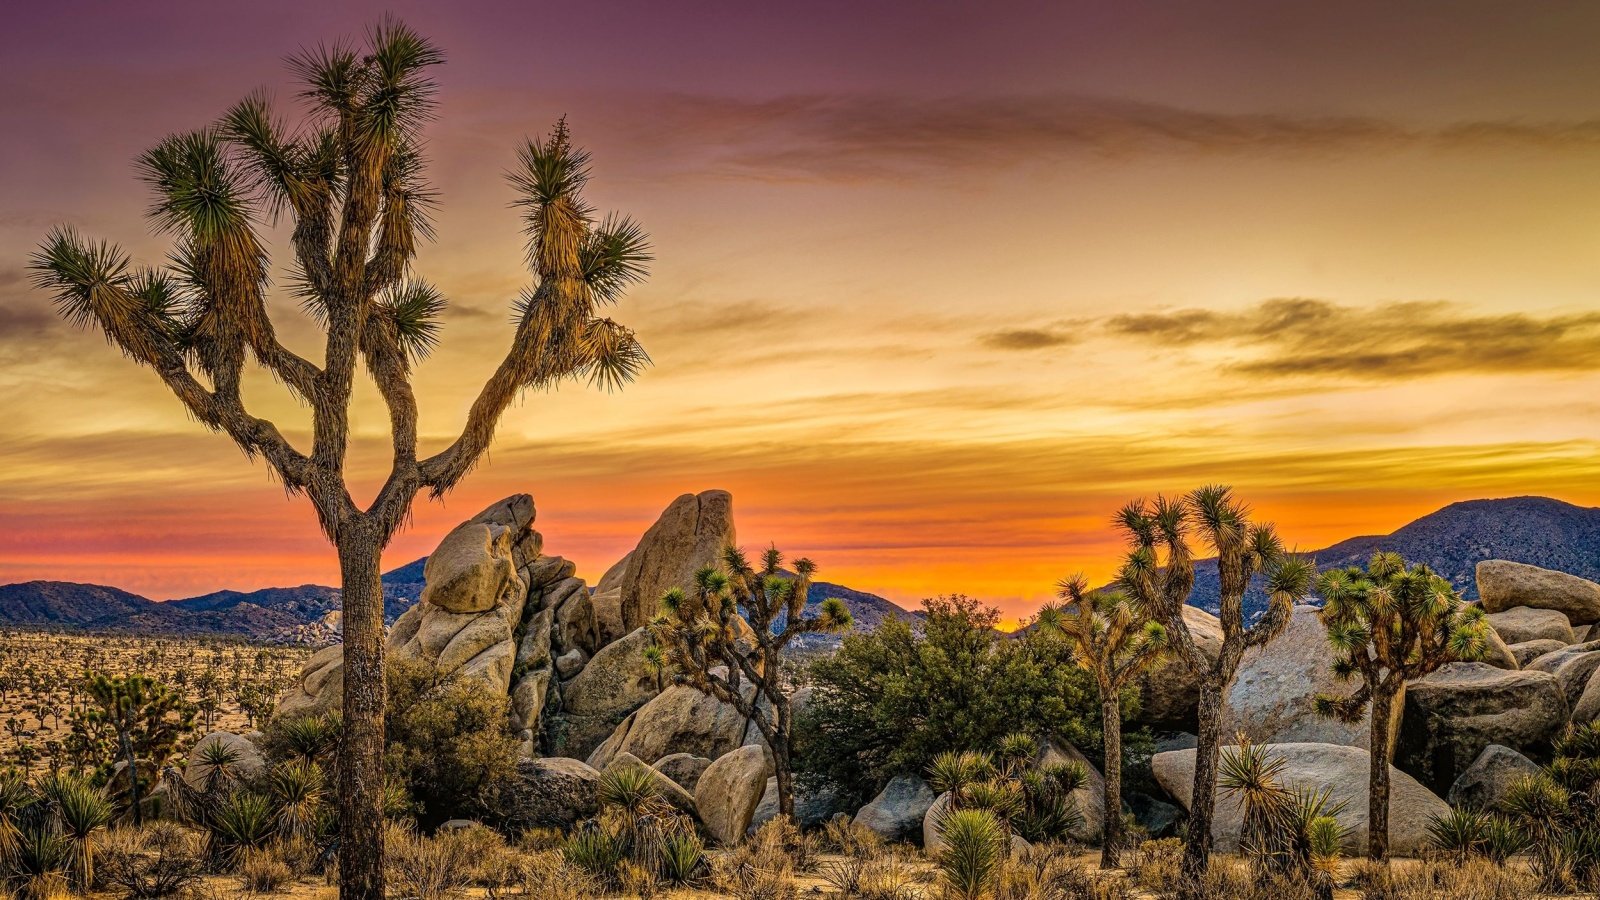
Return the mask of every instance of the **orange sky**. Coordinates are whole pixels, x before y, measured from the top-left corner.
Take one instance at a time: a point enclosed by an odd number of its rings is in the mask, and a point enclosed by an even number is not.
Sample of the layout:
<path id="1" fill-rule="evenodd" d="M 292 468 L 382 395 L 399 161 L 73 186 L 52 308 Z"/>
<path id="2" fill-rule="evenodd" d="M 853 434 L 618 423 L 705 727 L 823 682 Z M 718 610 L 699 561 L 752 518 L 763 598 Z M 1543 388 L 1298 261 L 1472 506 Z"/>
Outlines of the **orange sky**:
<path id="1" fill-rule="evenodd" d="M 623 394 L 573 387 L 528 397 L 507 416 L 491 459 L 445 504 L 423 504 L 386 559 L 398 565 L 426 552 L 449 525 L 513 490 L 534 493 L 547 546 L 596 579 L 676 493 L 718 486 L 734 491 L 742 539 L 812 555 L 827 578 L 910 604 L 931 593 L 968 592 L 1022 616 L 1073 569 L 1103 578 L 1116 564 L 1107 516 L 1128 497 L 1231 482 L 1301 548 L 1394 528 L 1451 500 L 1529 493 L 1600 504 L 1600 303 L 1600 121 L 1591 86 L 1600 81 L 1600 9 L 1584 4 L 1462 4 L 1448 17 L 1429 4 L 1290 5 L 1238 2 L 1112 10 L 1097 4 L 869 6 L 823 3 L 800 12 L 723 4 L 598 4 L 583 15 L 485 3 L 444 10 L 390 4 L 450 52 L 429 152 L 443 207 L 416 269 L 451 297 L 443 346 L 418 371 L 426 449 L 447 443 L 509 336 L 508 304 L 525 281 L 516 213 L 502 179 L 517 140 L 566 114 L 595 157 L 594 200 L 636 215 L 654 235 L 655 274 L 615 312 L 638 331 L 657 365 Z M 158 598 L 336 579 L 305 502 L 284 500 L 263 469 L 191 423 L 158 383 L 91 336 L 59 325 L 26 279 L 24 258 L 51 224 L 64 221 L 159 260 L 130 160 L 168 131 L 201 124 L 258 84 L 292 95 L 277 57 L 311 41 L 357 30 L 371 10 L 295 3 L 269 13 L 242 5 L 205 16 L 69 5 L 21 12 L 0 42 L 0 462 L 0 581 L 52 578 L 113 584 Z M 386 458 L 381 407 L 369 390 L 356 414 L 356 461 L 370 491 Z M 248 392 L 256 411 L 303 441 L 304 412 L 263 377 Z M 278 303 L 286 341 L 310 354 L 317 335 L 286 298 Z"/>

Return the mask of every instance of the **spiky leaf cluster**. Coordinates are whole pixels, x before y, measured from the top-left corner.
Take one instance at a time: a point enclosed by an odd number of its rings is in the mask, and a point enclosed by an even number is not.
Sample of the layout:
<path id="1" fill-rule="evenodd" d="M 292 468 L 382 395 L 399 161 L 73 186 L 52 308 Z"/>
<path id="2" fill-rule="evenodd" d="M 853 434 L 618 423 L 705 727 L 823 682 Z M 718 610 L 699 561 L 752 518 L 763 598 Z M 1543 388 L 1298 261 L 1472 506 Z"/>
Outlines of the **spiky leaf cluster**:
<path id="1" fill-rule="evenodd" d="M 1127 592 L 1118 590 L 1088 591 L 1085 576 L 1078 574 L 1061 580 L 1056 587 L 1060 604 L 1045 604 L 1037 615 L 1036 625 L 1043 630 L 1063 635 L 1073 643 L 1075 660 L 1080 667 L 1094 675 L 1103 697 L 1114 697 L 1138 673 L 1160 658 L 1167 648 L 1167 629 L 1151 617 L 1143 604 Z"/>

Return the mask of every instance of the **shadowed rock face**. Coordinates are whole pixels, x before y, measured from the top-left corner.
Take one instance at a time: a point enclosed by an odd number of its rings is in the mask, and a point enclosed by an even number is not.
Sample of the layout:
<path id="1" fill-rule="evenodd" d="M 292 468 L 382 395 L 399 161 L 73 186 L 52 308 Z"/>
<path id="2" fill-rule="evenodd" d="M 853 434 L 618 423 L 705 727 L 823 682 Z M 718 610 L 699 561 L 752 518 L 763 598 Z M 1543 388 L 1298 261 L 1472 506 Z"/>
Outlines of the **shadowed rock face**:
<path id="1" fill-rule="evenodd" d="M 1346 828 L 1345 849 L 1354 853 L 1365 849 L 1368 838 L 1367 786 L 1371 759 L 1364 749 L 1324 744 L 1289 743 L 1265 745 L 1269 754 L 1283 758 L 1286 764 L 1279 781 L 1288 788 L 1329 789 L 1332 805 L 1344 804 L 1336 819 Z M 1390 817 L 1391 850 L 1398 854 L 1412 854 L 1431 846 L 1427 828 L 1430 815 L 1448 813 L 1450 807 L 1433 792 L 1406 773 L 1391 766 L 1392 791 Z M 1192 797 L 1196 751 L 1191 749 L 1158 753 L 1152 760 L 1153 773 L 1162 787 L 1187 809 Z M 1243 823 L 1242 802 L 1219 791 L 1212 833 L 1218 849 L 1226 851 L 1238 850 Z"/>
<path id="2" fill-rule="evenodd" d="M 1481 663 L 1457 662 L 1441 667 L 1437 672 L 1409 684 L 1396 764 L 1439 793 L 1447 790 L 1489 744 L 1497 744 L 1524 752 L 1536 752 L 1545 747 L 1568 721 L 1569 704 L 1555 676 L 1545 672 L 1500 670 Z"/>

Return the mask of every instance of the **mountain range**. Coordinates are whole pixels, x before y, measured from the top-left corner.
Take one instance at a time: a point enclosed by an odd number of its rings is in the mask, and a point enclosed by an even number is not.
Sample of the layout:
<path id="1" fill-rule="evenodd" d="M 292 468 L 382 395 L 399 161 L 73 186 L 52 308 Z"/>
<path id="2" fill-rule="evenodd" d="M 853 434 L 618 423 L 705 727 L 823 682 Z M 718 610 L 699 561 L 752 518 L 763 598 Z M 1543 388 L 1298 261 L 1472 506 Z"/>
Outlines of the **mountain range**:
<path id="1" fill-rule="evenodd" d="M 280 642 L 325 643 L 338 634 L 340 605 L 338 588 L 318 585 L 269 588 L 249 592 L 225 591 L 161 603 L 112 587 L 56 581 L 35 581 L 0 586 L 0 627 L 58 628 L 88 631 L 228 635 Z M 1467 598 L 1476 598 L 1475 563 L 1485 559 L 1506 559 L 1567 572 L 1600 581 L 1600 509 L 1583 507 L 1539 496 L 1457 502 L 1405 525 L 1391 534 L 1355 537 L 1310 553 L 1322 569 L 1362 563 L 1378 550 L 1399 551 L 1408 561 L 1425 563 L 1452 582 Z M 808 615 L 828 597 L 839 597 L 853 613 L 858 629 L 869 630 L 888 617 L 914 618 L 918 616 L 879 596 L 825 581 L 812 584 Z M 416 601 L 422 591 L 423 558 L 383 574 L 386 619 L 391 621 Z M 1217 582 L 1214 561 L 1200 561 L 1191 603 L 1216 612 Z M 1247 614 L 1257 614 L 1267 600 L 1258 587 L 1246 599 Z M 836 640 L 827 636 L 805 636 L 802 646 L 830 643 Z"/>

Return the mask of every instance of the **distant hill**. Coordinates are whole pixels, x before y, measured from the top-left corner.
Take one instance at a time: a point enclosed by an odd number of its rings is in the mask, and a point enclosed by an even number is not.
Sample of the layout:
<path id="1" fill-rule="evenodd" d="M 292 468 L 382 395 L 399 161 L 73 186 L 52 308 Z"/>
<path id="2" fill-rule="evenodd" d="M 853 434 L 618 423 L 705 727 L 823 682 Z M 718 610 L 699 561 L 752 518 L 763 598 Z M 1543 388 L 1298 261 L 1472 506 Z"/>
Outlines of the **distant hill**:
<path id="1" fill-rule="evenodd" d="M 220 634 L 289 642 L 322 643 L 335 638 L 339 623 L 339 589 L 317 585 L 247 591 L 222 591 L 163 604 L 110 586 L 37 581 L 0 586 L 0 625 L 163 634 Z M 1310 553 L 1322 569 L 1364 562 L 1377 550 L 1396 550 L 1408 560 L 1427 563 L 1471 599 L 1476 597 L 1474 566 L 1483 559 L 1506 559 L 1567 572 L 1600 582 L 1600 511 L 1538 496 L 1456 502 L 1386 535 L 1355 537 Z M 828 582 L 813 583 L 806 613 L 813 614 L 825 599 L 838 596 L 851 610 L 858 630 L 870 630 L 891 616 L 916 621 L 923 614 L 904 609 L 881 597 Z M 383 574 L 386 620 L 391 621 L 417 601 L 422 589 L 424 557 Z M 1217 580 L 1214 560 L 1197 562 L 1197 582 L 1190 602 L 1215 613 L 1217 606 Z M 837 646 L 840 635 L 807 635 L 796 643 L 810 652 Z M 1257 586 L 1246 598 L 1246 614 L 1252 617 L 1265 608 L 1266 598 Z"/>
<path id="2" fill-rule="evenodd" d="M 1408 562 L 1422 562 L 1447 579 L 1469 599 L 1476 599 L 1475 565 L 1485 559 L 1503 559 L 1549 568 L 1600 582 L 1600 508 L 1582 507 L 1545 497 L 1518 497 L 1457 502 L 1416 520 L 1387 535 L 1353 537 L 1309 554 L 1322 570 L 1364 563 L 1378 550 L 1399 552 Z M 1218 586 L 1214 560 L 1197 563 L 1197 582 L 1190 603 L 1216 613 Z M 1266 596 L 1257 585 L 1246 598 L 1246 615 L 1257 615 L 1266 605 Z"/>
<path id="3" fill-rule="evenodd" d="M 96 632 L 229 635 L 267 641 L 320 644 L 336 638 L 339 629 L 340 591 L 336 588 L 311 584 L 288 588 L 268 588 L 247 592 L 225 590 L 181 600 L 158 602 L 114 587 L 58 581 L 37 581 L 0 586 L 0 626 L 71 629 Z M 417 601 L 421 591 L 422 559 L 384 574 L 385 618 L 390 622 Z"/>

